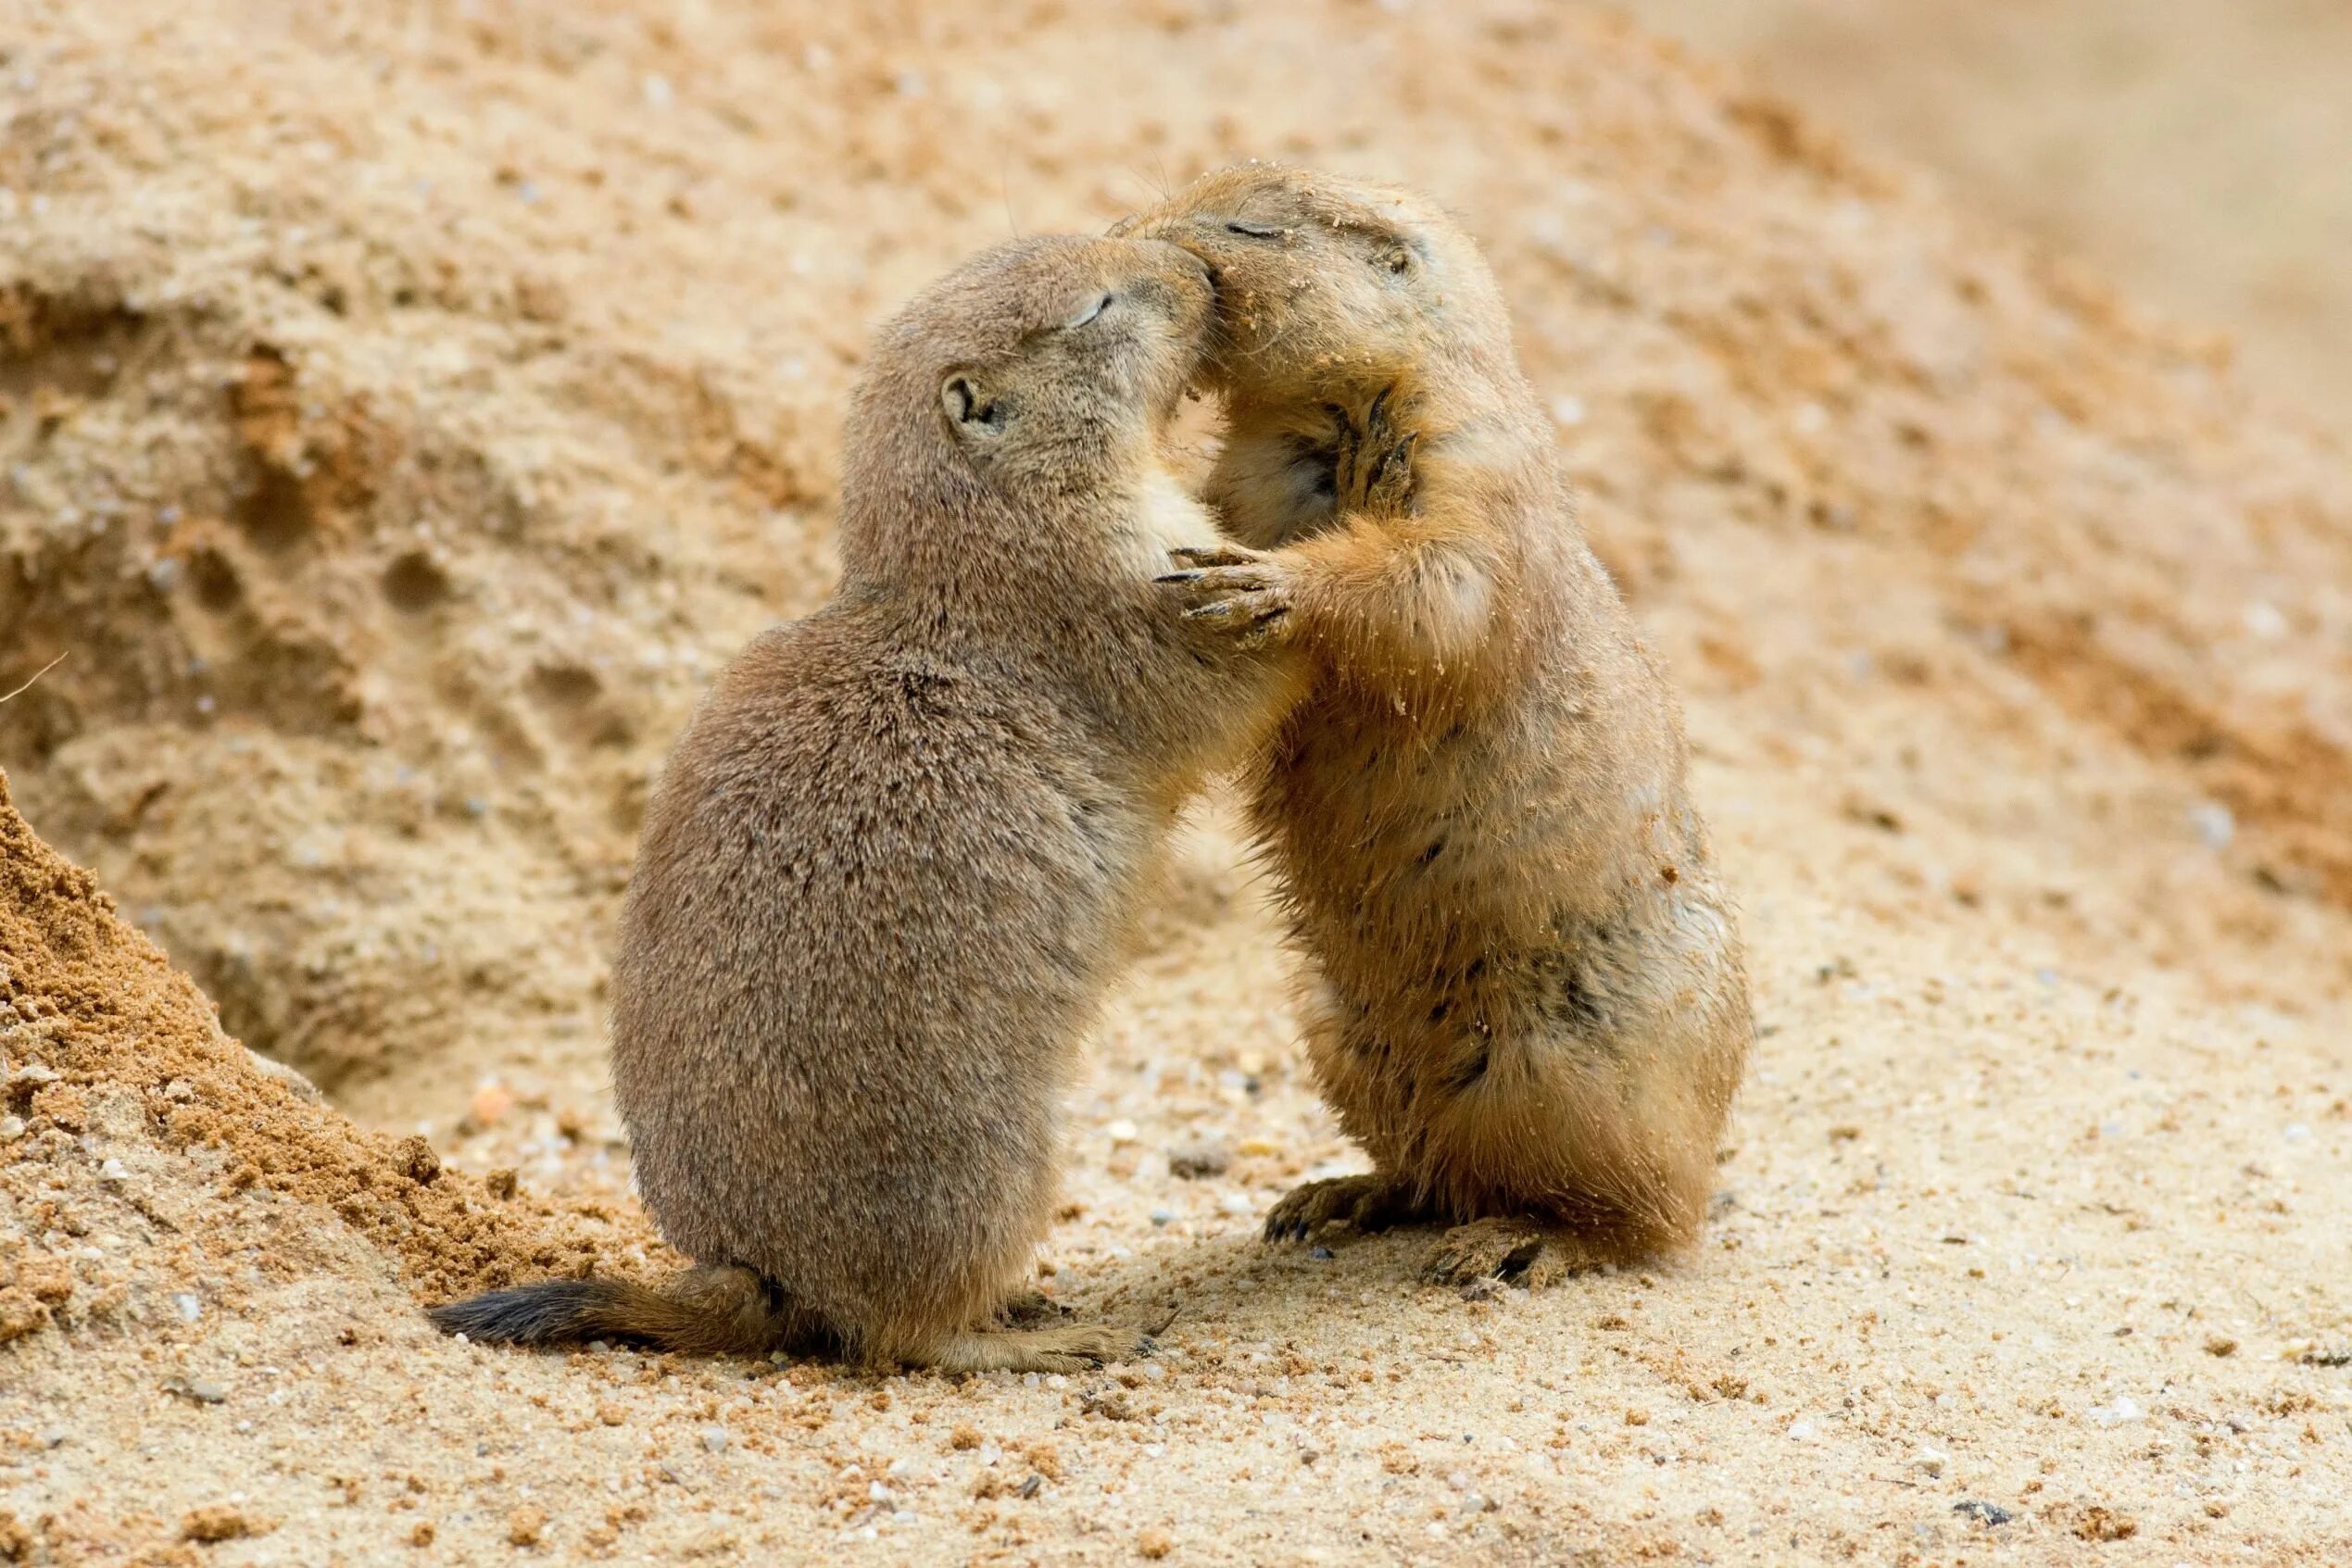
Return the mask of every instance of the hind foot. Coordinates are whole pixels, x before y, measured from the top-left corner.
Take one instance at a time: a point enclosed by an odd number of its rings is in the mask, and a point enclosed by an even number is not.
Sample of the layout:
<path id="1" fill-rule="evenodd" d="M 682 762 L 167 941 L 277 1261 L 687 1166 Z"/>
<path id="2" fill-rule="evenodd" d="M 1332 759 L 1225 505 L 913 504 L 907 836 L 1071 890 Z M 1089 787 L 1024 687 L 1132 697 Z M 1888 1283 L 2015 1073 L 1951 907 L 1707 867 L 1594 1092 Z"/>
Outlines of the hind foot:
<path id="1" fill-rule="evenodd" d="M 1425 1269 L 1423 1277 L 1434 1284 L 1475 1288 L 1485 1282 L 1498 1280 L 1535 1289 L 1615 1260 L 1575 1233 L 1526 1219 L 1500 1218 L 1482 1220 L 1453 1227 L 1440 1240 Z"/>
<path id="2" fill-rule="evenodd" d="M 1333 1221 L 1347 1221 L 1359 1234 L 1372 1234 L 1419 1217 L 1421 1210 L 1406 1191 L 1386 1177 L 1374 1174 L 1340 1177 L 1305 1183 L 1290 1190 L 1270 1210 L 1262 1234 L 1267 1242 L 1305 1239 Z"/>
<path id="3" fill-rule="evenodd" d="M 1006 1300 L 997 1312 L 997 1320 L 1003 1327 L 1018 1330 L 1030 1330 L 1064 1323 L 1073 1315 L 1070 1309 L 1039 1291 L 1028 1290 L 1017 1293 Z"/>
<path id="4" fill-rule="evenodd" d="M 1026 1331 L 969 1331 L 948 1336 L 924 1353 L 907 1353 L 899 1358 L 911 1365 L 927 1365 L 948 1373 L 1011 1372 L 1078 1373 L 1103 1362 L 1135 1359 L 1154 1348 L 1147 1336 L 1101 1324 L 1082 1324 Z"/>

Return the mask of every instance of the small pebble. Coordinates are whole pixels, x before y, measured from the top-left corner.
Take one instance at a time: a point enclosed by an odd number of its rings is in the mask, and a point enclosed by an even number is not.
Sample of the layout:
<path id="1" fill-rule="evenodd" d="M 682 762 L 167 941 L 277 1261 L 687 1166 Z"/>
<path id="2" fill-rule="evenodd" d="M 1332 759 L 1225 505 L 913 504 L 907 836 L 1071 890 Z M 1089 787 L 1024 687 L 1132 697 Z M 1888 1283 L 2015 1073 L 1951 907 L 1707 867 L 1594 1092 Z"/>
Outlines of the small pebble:
<path id="1" fill-rule="evenodd" d="M 1170 1173 L 1181 1179 L 1195 1180 L 1220 1175 L 1229 1169 L 1232 1156 L 1222 1144 L 1202 1142 L 1175 1147 L 1167 1151 Z"/>
<path id="2" fill-rule="evenodd" d="M 1310 1257 L 1316 1261 L 1330 1261 L 1334 1259 L 1336 1254 L 1329 1247 L 1318 1246 L 1312 1249 Z"/>
<path id="3" fill-rule="evenodd" d="M 202 1506 L 183 1515 L 180 1532 L 182 1539 L 196 1543 L 209 1544 L 242 1538 L 259 1533 L 256 1522 L 234 1504 Z"/>
<path id="4" fill-rule="evenodd" d="M 509 1513 L 507 1537 L 510 1545 L 526 1547 L 539 1544 L 544 1537 L 548 1517 L 545 1510 L 536 1506 L 525 1505 L 515 1508 Z"/>
<path id="5" fill-rule="evenodd" d="M 1176 1217 L 1174 1211 L 1160 1206 L 1151 1210 L 1149 1218 L 1153 1226 L 1164 1226 L 1173 1222 Z M 13 1136 L 17 1134 L 6 1132 L 6 1123 L 0 1123 L 0 1135 Z M 21 1123 L 18 1121 L 18 1132 L 21 1132 Z M 17 1122 L 15 1118 L 9 1118 L 9 1122 Z"/>
<path id="6" fill-rule="evenodd" d="M 2233 839 L 2235 831 L 2234 818 L 2230 809 L 2218 803 L 2207 802 L 2192 808 L 2187 814 L 2190 822 L 2206 847 L 2218 852 L 2228 847 Z"/>
<path id="7" fill-rule="evenodd" d="M 2009 1523 L 2013 1516 L 2009 1511 L 1994 1503 L 1974 1499 L 1965 1499 L 1953 1505 L 1952 1512 L 1989 1526 L 1996 1526 Z"/>
<path id="8" fill-rule="evenodd" d="M 1104 1131 L 1115 1145 L 1135 1142 L 1138 1135 L 1138 1125 L 1130 1120 L 1119 1119 L 1109 1123 Z"/>
<path id="9" fill-rule="evenodd" d="M 475 1126 L 484 1128 L 496 1125 L 513 1107 L 515 1100 L 513 1094 L 501 1084 L 492 1081 L 479 1086 L 469 1102 L 469 1117 Z"/>
<path id="10" fill-rule="evenodd" d="M 26 1129 L 26 1123 L 22 1117 L 12 1114 L 0 1118 L 0 1141 L 13 1141 L 22 1136 Z"/>
<path id="11" fill-rule="evenodd" d="M 713 1425 L 706 1427 L 700 1432 L 700 1441 L 705 1449 L 714 1454 L 723 1452 L 729 1447 L 730 1436 L 724 1427 Z"/>

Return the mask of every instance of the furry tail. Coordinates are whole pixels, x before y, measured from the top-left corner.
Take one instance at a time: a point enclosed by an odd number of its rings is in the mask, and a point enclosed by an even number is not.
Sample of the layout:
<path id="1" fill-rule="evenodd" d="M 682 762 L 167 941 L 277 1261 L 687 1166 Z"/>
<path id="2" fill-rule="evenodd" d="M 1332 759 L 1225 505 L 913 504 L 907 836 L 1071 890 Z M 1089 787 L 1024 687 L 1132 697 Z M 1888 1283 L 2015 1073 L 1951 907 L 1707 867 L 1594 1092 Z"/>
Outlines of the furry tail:
<path id="1" fill-rule="evenodd" d="M 756 1354 L 804 1347 L 819 1331 L 807 1313 L 792 1306 L 774 1283 L 741 1267 L 696 1267 L 656 1289 L 630 1282 L 608 1279 L 555 1280 L 496 1291 L 431 1309 L 427 1314 L 439 1329 L 487 1345 L 546 1346 L 610 1338 L 692 1355 Z"/>

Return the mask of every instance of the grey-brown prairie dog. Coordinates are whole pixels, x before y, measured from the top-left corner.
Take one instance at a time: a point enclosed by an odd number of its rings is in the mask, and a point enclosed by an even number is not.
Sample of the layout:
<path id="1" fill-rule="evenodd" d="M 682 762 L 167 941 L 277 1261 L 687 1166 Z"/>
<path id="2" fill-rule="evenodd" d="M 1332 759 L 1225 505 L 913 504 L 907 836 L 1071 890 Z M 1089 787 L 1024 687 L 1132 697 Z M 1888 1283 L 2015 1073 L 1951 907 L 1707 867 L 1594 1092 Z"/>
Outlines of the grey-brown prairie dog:
<path id="1" fill-rule="evenodd" d="M 1409 191 L 1255 164 L 1210 176 L 1124 229 L 1190 247 L 1216 273 L 1222 332 L 1209 377 L 1226 401 L 1227 433 L 1207 495 L 1244 549 L 1196 551 L 1177 583 L 1200 618 L 1251 646 L 1284 642 L 1311 659 L 1314 684 L 1248 784 L 1252 822 L 1272 860 L 1291 937 L 1307 960 L 1302 997 L 1311 1065 L 1343 1125 L 1372 1155 L 1374 1174 L 1309 1184 L 1289 1194 L 1268 1219 L 1269 1236 L 1301 1236 L 1335 1218 L 1367 1228 L 1415 1217 L 1457 1222 L 1431 1262 L 1438 1278 L 1551 1273 L 1689 1244 L 1704 1222 L 1718 1135 L 1742 1073 L 1753 1029 L 1740 940 L 1688 790 L 1679 709 L 1579 528 L 1542 411 L 1516 363 L 1506 310 L 1479 250 L 1446 214 Z"/>
<path id="2" fill-rule="evenodd" d="M 833 1348 L 862 1360 L 964 1370 L 1064 1370 L 1133 1350 L 1138 1336 L 1091 1324 L 1015 1333 L 986 1326 L 1027 1268 L 1059 1180 L 1059 1104 L 1175 813 L 1208 774 L 1235 766 L 1296 689 L 1288 655 L 1245 652 L 1191 624 L 1155 576 L 1211 523 L 1163 467 L 1162 440 L 1201 353 L 1213 305 L 1204 268 L 1181 248 L 1149 241 L 1035 239 L 987 251 L 924 292 L 880 334 L 847 424 L 840 590 L 818 614 L 765 633 L 719 678 L 675 747 L 650 806 L 613 972 L 613 1081 L 648 1209 L 696 1268 L 659 1290 L 610 1280 L 545 1282 L 437 1310 L 442 1327 L 505 1343 L 625 1337 L 698 1352 Z"/>

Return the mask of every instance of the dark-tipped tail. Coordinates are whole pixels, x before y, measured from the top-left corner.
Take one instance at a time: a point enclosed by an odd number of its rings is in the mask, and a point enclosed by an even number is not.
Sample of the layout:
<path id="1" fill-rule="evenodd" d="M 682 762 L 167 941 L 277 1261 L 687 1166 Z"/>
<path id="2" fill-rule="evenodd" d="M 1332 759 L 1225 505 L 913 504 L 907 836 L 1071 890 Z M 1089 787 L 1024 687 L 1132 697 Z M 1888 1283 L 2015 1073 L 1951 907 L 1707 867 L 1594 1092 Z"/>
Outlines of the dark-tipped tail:
<path id="1" fill-rule="evenodd" d="M 487 1344 L 536 1346 L 583 1342 L 598 1337 L 623 1336 L 617 1324 L 646 1314 L 631 1311 L 637 1296 L 660 1299 L 641 1287 L 603 1280 L 555 1280 L 492 1292 L 428 1310 L 429 1318 L 445 1333 L 462 1334 L 472 1341 Z"/>
<path id="2" fill-rule="evenodd" d="M 678 1277 L 664 1290 L 608 1279 L 553 1280 L 488 1293 L 429 1310 L 428 1316 L 441 1331 L 492 1345 L 550 1346 L 610 1339 L 693 1354 L 760 1354 L 798 1346 L 811 1336 L 806 1316 L 791 1308 L 773 1283 L 744 1268 L 696 1268 Z"/>

